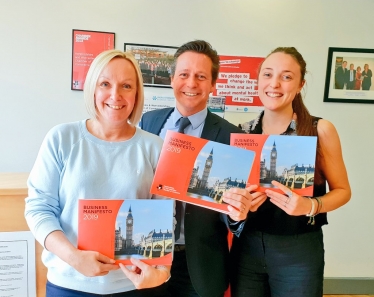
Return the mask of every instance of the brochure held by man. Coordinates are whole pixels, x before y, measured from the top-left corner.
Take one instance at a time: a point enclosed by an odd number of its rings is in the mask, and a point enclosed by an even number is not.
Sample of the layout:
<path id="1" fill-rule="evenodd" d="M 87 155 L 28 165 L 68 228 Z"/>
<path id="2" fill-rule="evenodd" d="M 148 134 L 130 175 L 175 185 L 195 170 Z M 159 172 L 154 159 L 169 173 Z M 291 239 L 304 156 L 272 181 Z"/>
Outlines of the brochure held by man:
<path id="1" fill-rule="evenodd" d="M 204 139 L 171 131 L 167 131 L 150 192 L 154 194 L 168 197 L 224 213 L 228 213 L 227 204 L 223 202 L 222 197 L 223 193 L 233 187 L 245 188 L 252 166 L 255 154 L 254 152 Z"/>

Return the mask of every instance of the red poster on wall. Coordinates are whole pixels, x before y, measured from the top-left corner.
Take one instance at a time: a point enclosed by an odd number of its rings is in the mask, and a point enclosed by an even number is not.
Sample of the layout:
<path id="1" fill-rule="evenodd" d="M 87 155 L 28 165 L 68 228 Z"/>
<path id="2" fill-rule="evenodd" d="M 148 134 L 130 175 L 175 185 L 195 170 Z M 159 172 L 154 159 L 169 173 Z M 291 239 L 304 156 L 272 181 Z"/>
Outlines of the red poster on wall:
<path id="1" fill-rule="evenodd" d="M 94 31 L 78 30 L 73 29 L 73 33 L 72 64 L 72 71 L 71 90 L 83 90 L 84 82 L 89 68 L 92 62 L 97 55 L 105 50 L 114 49 L 115 33 Z"/>
<path id="2" fill-rule="evenodd" d="M 216 86 L 216 90 L 213 92 L 214 96 L 218 96 L 225 97 L 225 111 L 242 112 L 256 112 L 260 109 L 262 109 L 262 104 L 258 96 L 257 85 L 257 72 L 260 65 L 264 59 L 263 57 L 228 56 L 227 56 L 220 55 L 220 70 Z"/>

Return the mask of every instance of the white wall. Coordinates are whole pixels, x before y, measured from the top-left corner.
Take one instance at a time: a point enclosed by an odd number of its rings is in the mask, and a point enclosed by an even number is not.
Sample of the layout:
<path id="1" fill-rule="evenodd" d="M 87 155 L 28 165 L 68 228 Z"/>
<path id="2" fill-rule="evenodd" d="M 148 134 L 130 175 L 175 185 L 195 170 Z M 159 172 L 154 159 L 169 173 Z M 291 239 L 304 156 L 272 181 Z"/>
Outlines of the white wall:
<path id="1" fill-rule="evenodd" d="M 82 99 L 82 92 L 70 90 L 71 68 L 72 29 L 116 32 L 116 48 L 123 49 L 123 42 L 178 46 L 190 40 L 201 38 L 210 41 L 220 54 L 254 56 L 264 56 L 277 46 L 295 46 L 304 56 L 309 68 L 307 93 L 305 101 L 312 114 L 331 120 L 337 128 L 341 138 L 344 156 L 353 192 L 352 199 L 347 205 L 328 215 L 330 224 L 324 228 L 325 236 L 326 262 L 325 277 L 374 277 L 373 234 L 373 218 L 374 201 L 371 189 L 373 175 L 370 168 L 374 168 L 374 159 L 372 155 L 374 118 L 374 105 L 364 104 L 323 103 L 323 97 L 328 47 L 374 48 L 373 21 L 374 1 L 322 0 L 190 0 L 186 1 L 166 0 L 151 1 L 143 0 L 108 0 L 104 1 L 78 0 L 0 0 L 0 38 L 1 42 L 0 73 L 0 172 L 28 172 L 31 168 L 44 135 L 54 124 L 87 118 Z M 245 120 L 245 115 L 229 117 L 237 122 Z"/>

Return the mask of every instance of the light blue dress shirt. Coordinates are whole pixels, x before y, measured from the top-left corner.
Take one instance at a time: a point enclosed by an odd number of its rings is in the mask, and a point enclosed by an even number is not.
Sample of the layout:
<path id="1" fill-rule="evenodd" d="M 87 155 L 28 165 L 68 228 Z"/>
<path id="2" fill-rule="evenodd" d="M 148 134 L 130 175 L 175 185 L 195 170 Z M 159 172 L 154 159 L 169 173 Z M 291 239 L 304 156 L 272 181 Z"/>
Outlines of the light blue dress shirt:
<path id="1" fill-rule="evenodd" d="M 188 117 L 191 123 L 191 125 L 187 126 L 185 129 L 185 134 L 196 137 L 200 138 L 204 125 L 207 114 L 207 108 L 206 108 L 201 111 Z M 164 140 L 166 133 L 168 130 L 178 132 L 179 122 L 181 117 L 183 117 L 176 107 L 165 123 L 159 135 Z"/>
<path id="2" fill-rule="evenodd" d="M 184 131 L 184 134 L 200 138 L 204 125 L 207 114 L 208 112 L 206 108 L 201 111 L 188 117 L 192 125 L 187 126 Z M 178 132 L 179 122 L 182 116 L 180 112 L 175 108 L 165 123 L 159 135 L 164 140 L 167 130 Z M 181 219 L 180 236 L 176 243 L 177 244 L 185 244 L 184 229 L 184 215 L 183 215 Z M 185 210 L 186 204 L 182 202 L 182 213 L 184 214 Z"/>
<path id="3" fill-rule="evenodd" d="M 187 126 L 184 131 L 184 134 L 200 138 L 202 133 L 202 132 L 208 112 L 207 107 L 201 111 L 188 117 L 192 125 Z M 179 122 L 182 116 L 180 112 L 175 108 L 165 123 L 159 135 L 164 140 L 167 130 L 178 132 Z M 222 219 L 229 228 L 230 228 L 231 232 L 237 236 L 239 236 L 244 226 L 245 221 L 233 221 L 226 215 L 222 215 Z M 185 244 L 184 229 L 184 216 L 182 216 L 181 220 L 180 235 L 179 239 L 174 243 L 179 244 Z M 183 205 L 182 213 L 185 214 L 185 203 L 182 203 Z"/>

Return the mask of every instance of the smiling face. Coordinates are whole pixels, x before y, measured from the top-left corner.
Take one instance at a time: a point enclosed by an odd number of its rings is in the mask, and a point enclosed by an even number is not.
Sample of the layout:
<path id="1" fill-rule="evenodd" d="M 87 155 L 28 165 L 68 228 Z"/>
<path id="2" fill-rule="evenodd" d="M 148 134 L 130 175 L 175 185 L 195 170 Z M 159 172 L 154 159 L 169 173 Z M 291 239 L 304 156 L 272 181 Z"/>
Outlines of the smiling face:
<path id="1" fill-rule="evenodd" d="M 94 95 L 96 108 L 98 114 L 97 118 L 99 122 L 112 125 L 127 125 L 127 121 L 133 110 L 136 101 L 137 89 L 137 78 L 135 70 L 131 62 L 122 58 L 113 58 L 108 64 L 101 73 L 97 81 Z"/>
<path id="2" fill-rule="evenodd" d="M 209 94 L 213 91 L 214 87 L 212 80 L 212 62 L 209 57 L 204 54 L 188 51 L 178 56 L 176 64 L 175 72 L 171 82 L 176 100 L 176 106 L 179 112 L 184 116 L 188 116 L 196 113 L 202 110 L 206 107 Z"/>
<path id="3" fill-rule="evenodd" d="M 292 102 L 294 99 L 296 94 L 301 91 L 304 81 L 301 81 L 301 72 L 300 67 L 296 60 L 290 55 L 280 52 L 276 52 L 266 58 L 261 67 L 258 79 L 258 88 L 259 96 L 265 108 L 272 111 L 280 111 L 292 109 Z"/>

